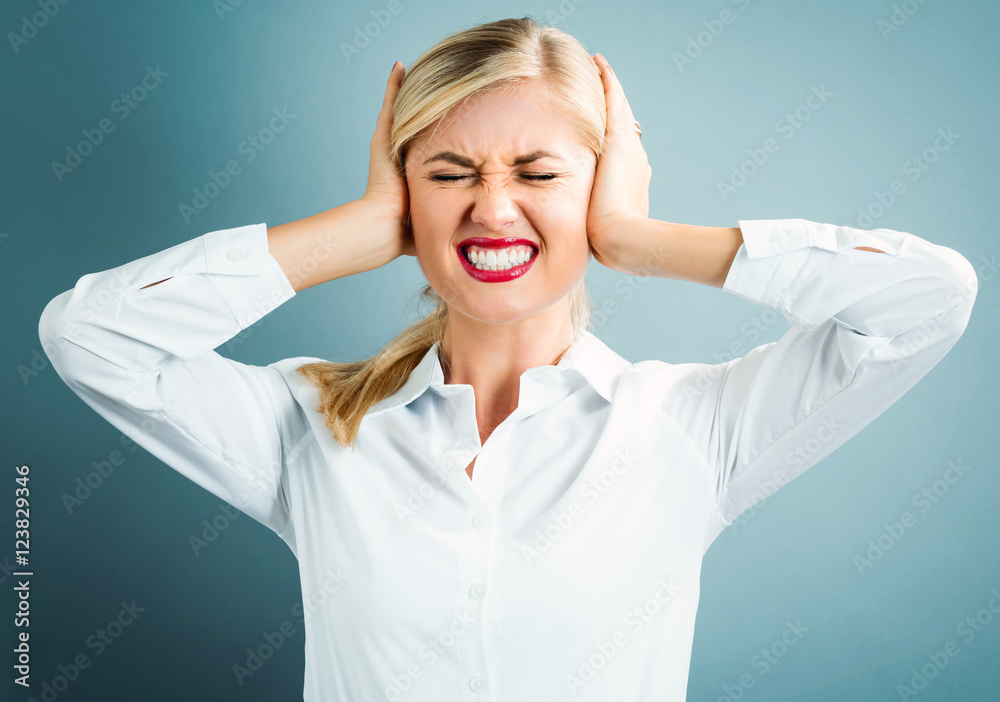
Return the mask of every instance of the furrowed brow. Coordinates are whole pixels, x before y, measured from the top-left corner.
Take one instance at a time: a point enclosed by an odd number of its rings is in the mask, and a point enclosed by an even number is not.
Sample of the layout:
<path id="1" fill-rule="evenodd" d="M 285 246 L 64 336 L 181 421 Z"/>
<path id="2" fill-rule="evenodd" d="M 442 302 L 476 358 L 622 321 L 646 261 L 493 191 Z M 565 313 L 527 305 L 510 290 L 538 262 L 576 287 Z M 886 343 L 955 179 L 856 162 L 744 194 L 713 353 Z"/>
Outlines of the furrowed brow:
<path id="1" fill-rule="evenodd" d="M 423 165 L 436 161 L 444 161 L 456 165 L 469 168 L 475 168 L 478 166 L 470 159 L 450 151 L 443 151 L 423 161 Z M 542 158 L 550 158 L 558 160 L 563 160 L 559 155 L 543 150 L 536 150 L 520 156 L 514 159 L 512 165 L 516 166 L 530 163 Z"/>

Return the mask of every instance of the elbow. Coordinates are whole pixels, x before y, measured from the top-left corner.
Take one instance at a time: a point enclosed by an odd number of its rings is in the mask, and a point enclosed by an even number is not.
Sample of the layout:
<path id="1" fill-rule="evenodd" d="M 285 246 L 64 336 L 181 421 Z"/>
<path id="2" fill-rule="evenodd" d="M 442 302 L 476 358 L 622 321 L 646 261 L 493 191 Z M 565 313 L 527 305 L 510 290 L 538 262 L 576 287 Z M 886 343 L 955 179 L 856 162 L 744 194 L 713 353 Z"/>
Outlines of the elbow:
<path id="1" fill-rule="evenodd" d="M 955 250 L 943 246 L 938 248 L 941 256 L 942 268 L 941 278 L 943 302 L 946 311 L 941 321 L 946 325 L 953 336 L 957 338 L 963 333 L 967 326 L 977 294 L 979 281 L 975 269 L 967 259 Z"/>
<path id="2" fill-rule="evenodd" d="M 47 347 L 57 341 L 64 332 L 64 325 L 62 321 L 67 304 L 70 291 L 66 291 L 50 300 L 44 308 L 38 322 L 38 334 L 43 347 Z"/>
<path id="3" fill-rule="evenodd" d="M 67 290 L 49 301 L 43 310 L 38 322 L 38 335 L 44 352 L 54 367 L 59 368 L 58 360 L 64 345 L 73 338 L 75 334 L 79 332 L 79 323 L 69 312 L 69 302 L 74 290 Z"/>

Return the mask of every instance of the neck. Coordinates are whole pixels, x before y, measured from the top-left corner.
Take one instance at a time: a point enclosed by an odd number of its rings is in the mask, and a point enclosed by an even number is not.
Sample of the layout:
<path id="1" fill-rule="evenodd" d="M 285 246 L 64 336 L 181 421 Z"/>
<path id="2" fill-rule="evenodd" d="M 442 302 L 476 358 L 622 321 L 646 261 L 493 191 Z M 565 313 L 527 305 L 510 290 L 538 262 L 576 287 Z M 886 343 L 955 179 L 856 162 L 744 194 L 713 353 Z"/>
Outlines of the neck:
<path id="1" fill-rule="evenodd" d="M 450 310 L 440 347 L 445 383 L 473 385 L 476 401 L 476 412 L 481 424 L 490 422 L 490 418 L 505 417 L 517 407 L 520 375 L 529 368 L 556 364 L 574 341 L 574 331 L 569 310 L 569 300 L 567 299 L 541 312 L 514 322 L 500 324 L 486 323 Z"/>

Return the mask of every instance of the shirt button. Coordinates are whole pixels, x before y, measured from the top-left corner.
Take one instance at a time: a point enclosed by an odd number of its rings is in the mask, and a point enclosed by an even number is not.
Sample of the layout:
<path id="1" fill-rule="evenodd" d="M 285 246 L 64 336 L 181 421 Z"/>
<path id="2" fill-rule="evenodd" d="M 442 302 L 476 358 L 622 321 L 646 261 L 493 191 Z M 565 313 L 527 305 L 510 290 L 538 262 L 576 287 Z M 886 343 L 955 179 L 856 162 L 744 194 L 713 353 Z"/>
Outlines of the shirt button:
<path id="1" fill-rule="evenodd" d="M 472 599 L 477 600 L 481 598 L 484 595 L 486 588 L 484 584 L 480 582 L 472 584 L 469 590 L 469 595 Z"/>
<path id="2" fill-rule="evenodd" d="M 770 241 L 776 243 L 783 243 L 787 238 L 787 233 L 784 231 L 776 231 L 770 235 Z"/>
<path id="3" fill-rule="evenodd" d="M 230 248 L 227 253 L 227 258 L 230 262 L 234 263 L 238 263 L 246 258 L 246 254 L 242 249 L 238 248 Z"/>
<path id="4" fill-rule="evenodd" d="M 485 682 L 483 678 L 479 676 L 473 676 L 469 681 L 469 688 L 474 692 L 478 692 L 482 690 L 485 686 Z"/>
<path id="5" fill-rule="evenodd" d="M 473 526 L 478 530 L 484 528 L 489 522 L 489 518 L 481 513 L 477 513 L 473 518 L 472 521 Z"/>

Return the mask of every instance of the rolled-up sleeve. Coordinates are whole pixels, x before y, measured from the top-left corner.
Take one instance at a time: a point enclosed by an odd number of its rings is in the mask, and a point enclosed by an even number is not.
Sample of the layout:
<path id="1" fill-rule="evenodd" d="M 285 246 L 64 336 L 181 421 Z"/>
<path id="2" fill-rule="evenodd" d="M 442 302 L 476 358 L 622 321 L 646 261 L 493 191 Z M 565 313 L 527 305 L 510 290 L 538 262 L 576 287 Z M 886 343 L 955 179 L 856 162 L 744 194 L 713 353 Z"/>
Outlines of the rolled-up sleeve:
<path id="1" fill-rule="evenodd" d="M 780 340 L 754 348 L 743 356 L 719 365 L 708 398 L 714 403 L 708 435 L 708 463 L 716 481 L 717 519 L 724 528 L 743 512 L 823 459 L 886 410 L 946 355 L 966 328 L 977 291 L 977 277 L 971 264 L 958 252 L 911 234 L 887 229 L 863 230 L 799 219 L 739 221 L 743 240 L 723 285 L 723 290 L 781 312 L 793 327 Z"/>
<path id="2" fill-rule="evenodd" d="M 166 464 L 281 535 L 293 550 L 284 457 L 295 439 L 294 421 L 298 407 L 279 370 L 271 366 L 250 366 L 223 357 L 213 350 L 295 295 L 282 269 L 268 251 L 266 225 L 255 224 L 212 232 L 110 270 L 82 276 L 73 288 L 57 296 L 46 305 L 39 322 L 39 338 L 57 373 L 71 389 L 104 418 Z"/>

